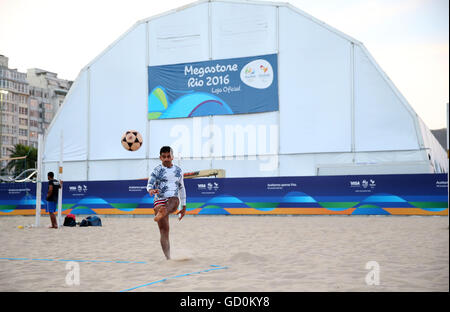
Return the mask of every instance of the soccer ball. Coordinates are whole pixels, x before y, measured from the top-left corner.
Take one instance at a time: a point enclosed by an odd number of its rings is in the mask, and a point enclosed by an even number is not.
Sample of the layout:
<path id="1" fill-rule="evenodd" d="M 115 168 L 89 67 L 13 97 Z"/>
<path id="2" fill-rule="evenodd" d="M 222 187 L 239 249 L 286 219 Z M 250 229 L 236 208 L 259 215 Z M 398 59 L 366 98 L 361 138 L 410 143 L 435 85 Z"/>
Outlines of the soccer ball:
<path id="1" fill-rule="evenodd" d="M 139 149 L 142 145 L 143 144 L 143 140 L 141 135 L 138 131 L 134 130 L 128 130 L 130 131 L 126 131 L 122 137 L 121 141 L 122 145 L 126 150 L 131 151 L 135 151 Z"/>

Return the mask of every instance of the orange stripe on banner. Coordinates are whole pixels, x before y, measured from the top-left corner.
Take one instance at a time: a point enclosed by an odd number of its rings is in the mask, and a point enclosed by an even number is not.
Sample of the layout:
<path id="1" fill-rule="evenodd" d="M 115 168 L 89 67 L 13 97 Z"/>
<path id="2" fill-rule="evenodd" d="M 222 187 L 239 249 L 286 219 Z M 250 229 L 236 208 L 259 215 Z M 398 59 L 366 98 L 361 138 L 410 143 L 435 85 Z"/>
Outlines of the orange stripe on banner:
<path id="1" fill-rule="evenodd" d="M 93 211 L 97 214 L 101 214 L 122 215 L 139 215 L 154 214 L 154 209 L 152 208 L 135 208 L 134 210 L 130 211 L 123 211 L 117 208 L 99 208 L 97 209 L 90 209 Z"/>
<path id="2" fill-rule="evenodd" d="M 16 209 L 10 212 L 1 212 L 0 210 L 0 215 L 6 215 L 4 216 L 11 215 L 35 215 L 35 210 L 33 209 Z"/>
<path id="3" fill-rule="evenodd" d="M 245 214 L 246 215 L 351 215 L 356 208 L 351 208 L 341 211 L 335 211 L 329 210 L 325 208 L 276 208 L 270 211 L 262 211 L 252 208 L 223 208 L 228 212 L 233 215 Z"/>
<path id="4" fill-rule="evenodd" d="M 186 215 L 196 215 L 203 209 L 201 208 L 196 208 L 196 209 L 188 211 L 186 211 Z"/>
<path id="5" fill-rule="evenodd" d="M 440 211 L 429 211 L 418 208 L 382 208 L 391 214 L 394 215 L 428 215 L 443 216 L 447 216 L 448 214 L 448 209 L 447 209 Z"/>
<path id="6" fill-rule="evenodd" d="M 1 212 L 0 210 L 0 215 L 35 215 L 35 209 L 16 209 L 10 212 Z M 64 215 L 66 215 L 70 213 L 71 211 L 71 209 L 66 209 L 68 210 L 62 211 L 63 216 Z M 43 208 L 41 211 L 41 215 L 49 215 L 49 213 L 45 212 L 45 210 Z"/>

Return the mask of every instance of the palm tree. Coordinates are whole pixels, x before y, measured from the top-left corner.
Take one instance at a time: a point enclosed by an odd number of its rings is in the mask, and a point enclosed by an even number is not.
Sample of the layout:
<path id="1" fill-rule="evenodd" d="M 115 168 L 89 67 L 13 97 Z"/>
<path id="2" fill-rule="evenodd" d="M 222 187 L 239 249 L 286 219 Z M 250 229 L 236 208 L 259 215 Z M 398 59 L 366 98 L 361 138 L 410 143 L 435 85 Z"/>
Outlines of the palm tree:
<path id="1" fill-rule="evenodd" d="M 13 171 L 13 175 L 16 176 L 25 170 L 32 168 L 36 168 L 37 158 L 37 149 L 33 147 L 28 146 L 21 144 L 16 144 L 13 149 L 9 149 L 10 154 L 10 158 L 21 157 L 25 156 L 27 158 L 23 159 L 10 160 L 6 166 L 6 170 Z"/>

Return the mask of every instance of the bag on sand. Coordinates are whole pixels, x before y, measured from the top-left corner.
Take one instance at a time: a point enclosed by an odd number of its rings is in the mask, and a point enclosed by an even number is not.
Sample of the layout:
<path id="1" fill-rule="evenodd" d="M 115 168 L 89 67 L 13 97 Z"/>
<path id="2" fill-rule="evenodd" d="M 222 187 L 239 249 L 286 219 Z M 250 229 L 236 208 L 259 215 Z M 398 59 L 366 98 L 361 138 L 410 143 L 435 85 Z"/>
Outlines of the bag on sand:
<path id="1" fill-rule="evenodd" d="M 90 216 L 86 218 L 88 221 L 90 226 L 102 226 L 102 224 L 101 219 L 97 216 Z"/>
<path id="2" fill-rule="evenodd" d="M 67 226 L 72 227 L 76 226 L 76 222 L 75 215 L 71 214 L 69 214 L 65 217 L 64 221 L 63 226 Z"/>
<path id="3" fill-rule="evenodd" d="M 101 219 L 97 216 L 88 216 L 88 217 L 82 220 L 80 224 L 80 227 L 89 226 L 102 226 Z"/>

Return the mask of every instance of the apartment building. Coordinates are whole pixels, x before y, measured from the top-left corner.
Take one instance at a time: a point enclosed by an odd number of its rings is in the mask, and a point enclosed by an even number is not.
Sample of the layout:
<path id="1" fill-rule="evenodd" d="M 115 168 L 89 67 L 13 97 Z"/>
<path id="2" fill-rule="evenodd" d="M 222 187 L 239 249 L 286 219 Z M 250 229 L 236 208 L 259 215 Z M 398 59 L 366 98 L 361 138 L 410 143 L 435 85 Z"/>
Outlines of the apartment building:
<path id="1" fill-rule="evenodd" d="M 8 57 L 0 54 L 0 110 L 1 114 L 0 123 L 0 159 L 7 158 L 16 144 L 22 144 L 38 148 L 38 134 L 44 134 L 62 103 L 73 82 L 68 80 L 58 78 L 56 73 L 36 68 L 28 69 L 26 73 L 22 73 L 15 69 L 9 68 Z M 6 167 L 7 160 L 0 161 L 1 168 Z"/>
<path id="2" fill-rule="evenodd" d="M 37 148 L 38 144 L 38 134 L 43 134 L 50 124 L 54 116 L 54 109 L 50 97 L 50 92 L 46 89 L 29 85 L 29 141 L 29 145 Z"/>
<path id="3" fill-rule="evenodd" d="M 56 112 L 62 104 L 73 82 L 68 80 L 58 78 L 56 73 L 54 73 L 44 70 L 36 68 L 32 68 L 27 70 L 27 80 L 30 85 L 31 86 L 47 90 L 48 94 L 48 97 L 53 108 L 53 114 L 57 113 Z"/>
<path id="4" fill-rule="evenodd" d="M 29 141 L 29 86 L 26 77 L 26 73 L 22 73 L 15 69 L 8 68 L 8 58 L 0 54 L 0 110 L 1 114 L 0 123 L 0 158 L 7 158 L 10 154 L 10 150 L 13 149 L 15 144 L 24 144 L 28 145 Z M 1 162 L 2 167 L 7 164 L 3 159 Z"/>

